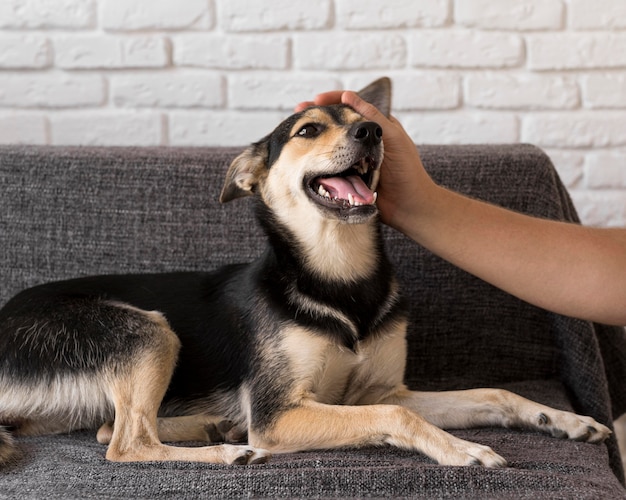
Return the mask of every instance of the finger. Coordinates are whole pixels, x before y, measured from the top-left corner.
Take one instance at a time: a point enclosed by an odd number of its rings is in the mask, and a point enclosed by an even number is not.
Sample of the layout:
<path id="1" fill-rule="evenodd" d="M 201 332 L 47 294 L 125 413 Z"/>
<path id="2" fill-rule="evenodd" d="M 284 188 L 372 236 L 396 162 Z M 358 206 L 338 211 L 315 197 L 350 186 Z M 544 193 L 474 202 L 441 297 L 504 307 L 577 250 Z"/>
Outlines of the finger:
<path id="1" fill-rule="evenodd" d="M 296 112 L 300 112 L 309 107 L 316 106 L 321 106 L 341 103 L 341 96 L 344 91 L 340 90 L 336 91 L 330 91 L 319 94 L 314 98 L 314 101 L 304 101 L 296 105 L 295 110 Z"/>
<path id="2" fill-rule="evenodd" d="M 341 97 L 344 92 L 343 90 L 336 90 L 334 91 L 330 91 L 319 94 L 315 97 L 314 101 L 316 105 L 324 106 L 325 105 L 338 104 L 342 102 Z"/>
<path id="3" fill-rule="evenodd" d="M 312 101 L 305 101 L 296 105 L 294 109 L 295 113 L 300 112 L 310 107 L 315 106 L 315 103 Z"/>
<path id="4" fill-rule="evenodd" d="M 350 106 L 361 115 L 370 120 L 378 122 L 380 124 L 387 119 L 375 106 L 363 100 L 355 92 L 347 91 L 341 95 L 342 103 Z"/>

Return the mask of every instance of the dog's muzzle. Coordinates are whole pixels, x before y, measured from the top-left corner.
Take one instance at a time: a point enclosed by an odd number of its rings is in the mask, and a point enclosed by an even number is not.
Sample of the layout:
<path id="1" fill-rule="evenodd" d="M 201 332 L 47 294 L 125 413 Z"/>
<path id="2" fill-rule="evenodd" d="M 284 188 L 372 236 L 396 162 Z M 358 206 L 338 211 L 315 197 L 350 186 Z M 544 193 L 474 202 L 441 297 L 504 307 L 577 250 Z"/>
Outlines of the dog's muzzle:
<path id="1" fill-rule="evenodd" d="M 350 147 L 352 159 L 349 167 L 338 172 L 320 175 L 310 179 L 307 183 L 309 195 L 315 202 L 323 208 L 338 212 L 342 219 L 359 214 L 366 217 L 376 213 L 377 194 L 375 190 L 379 175 L 379 168 L 383 153 L 382 142 L 382 129 L 376 122 L 360 122 L 353 125 L 348 132 L 348 137 L 352 143 Z M 345 152 L 342 152 L 342 163 L 347 163 L 345 159 Z"/>

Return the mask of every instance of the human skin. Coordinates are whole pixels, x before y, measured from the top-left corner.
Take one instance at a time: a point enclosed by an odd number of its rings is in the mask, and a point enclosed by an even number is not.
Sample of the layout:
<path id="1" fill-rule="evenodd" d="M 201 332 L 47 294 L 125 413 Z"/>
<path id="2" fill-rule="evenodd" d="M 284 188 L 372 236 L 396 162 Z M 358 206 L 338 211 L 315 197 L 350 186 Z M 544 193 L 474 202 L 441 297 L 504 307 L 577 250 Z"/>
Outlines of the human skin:
<path id="1" fill-rule="evenodd" d="M 427 249 L 472 274 L 532 304 L 562 314 L 587 320 L 616 325 L 626 325 L 626 228 L 593 228 L 570 223 L 546 220 L 528 216 L 462 195 L 437 185 L 425 171 L 417 148 L 400 123 L 392 116 L 386 117 L 351 91 L 333 91 L 318 95 L 314 100 L 301 103 L 296 107 L 296 112 L 312 105 L 324 105 L 343 102 L 382 127 L 385 147 L 385 156 L 381 169 L 377 203 L 383 222 L 402 232 Z"/>

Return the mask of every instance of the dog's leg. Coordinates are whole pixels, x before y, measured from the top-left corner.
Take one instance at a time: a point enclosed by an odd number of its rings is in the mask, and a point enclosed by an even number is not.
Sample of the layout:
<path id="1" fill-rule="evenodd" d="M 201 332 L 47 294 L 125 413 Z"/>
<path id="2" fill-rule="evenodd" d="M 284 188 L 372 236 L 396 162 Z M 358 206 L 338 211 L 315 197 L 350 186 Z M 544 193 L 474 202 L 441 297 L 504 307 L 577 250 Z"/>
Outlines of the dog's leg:
<path id="1" fill-rule="evenodd" d="M 476 389 L 457 391 L 435 392 L 424 392 L 410 391 L 403 388 L 380 403 L 398 405 L 409 408 L 419 413 L 428 421 L 439 427 L 447 429 L 487 426 L 520 427 L 549 433 L 556 437 L 596 443 L 604 441 L 611 433 L 610 429 L 590 417 L 582 416 L 570 412 L 558 410 L 529 400 L 509 391 L 498 389 Z"/>
<path id="2" fill-rule="evenodd" d="M 258 463 L 266 461 L 270 455 L 265 451 L 245 446 L 226 445 L 187 448 L 164 445 L 158 438 L 157 413 L 173 372 L 179 347 L 179 340 L 159 314 L 146 312 L 146 316 L 154 315 L 152 319 L 159 327 L 151 337 L 140 358 L 133 360 L 132 364 L 121 368 L 111 375 L 112 396 L 115 409 L 115 419 L 111 439 L 106 455 L 107 459 L 114 461 L 191 461 L 235 464 Z"/>
<path id="3" fill-rule="evenodd" d="M 241 442 L 247 434 L 232 422 L 222 417 L 200 414 L 176 417 L 157 418 L 158 437 L 161 442 L 185 442 L 192 441 L 212 443 Z M 100 427 L 97 434 L 97 441 L 102 444 L 109 444 L 113 434 L 113 422 L 107 422 Z"/>
<path id="4" fill-rule="evenodd" d="M 389 444 L 402 448 L 419 451 L 443 465 L 483 465 L 489 467 L 503 467 L 507 462 L 488 447 L 459 439 L 429 423 L 416 413 L 400 406 L 387 405 L 344 406 L 323 404 L 308 399 L 301 402 L 297 407 L 287 410 L 276 418 L 274 423 L 262 429 L 255 429 L 253 424 L 249 432 L 249 443 L 279 453 L 313 449 Z"/>

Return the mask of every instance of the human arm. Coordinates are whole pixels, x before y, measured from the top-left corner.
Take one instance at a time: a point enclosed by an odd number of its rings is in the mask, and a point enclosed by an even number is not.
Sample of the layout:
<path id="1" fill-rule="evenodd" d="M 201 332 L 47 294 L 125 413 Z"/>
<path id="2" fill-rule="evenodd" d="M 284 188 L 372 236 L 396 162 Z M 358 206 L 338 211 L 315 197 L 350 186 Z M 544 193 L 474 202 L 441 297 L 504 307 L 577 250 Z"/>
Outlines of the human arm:
<path id="1" fill-rule="evenodd" d="M 417 149 L 400 124 L 393 117 L 387 118 L 352 92 L 335 91 L 319 95 L 314 104 L 328 104 L 341 101 L 352 106 L 367 118 L 378 122 L 383 129 L 386 156 L 382 167 L 378 203 L 382 220 L 448 261 L 500 288 L 533 304 L 562 314 L 605 323 L 626 325 L 626 230 L 593 228 L 530 217 L 455 193 L 435 184 L 424 170 Z"/>

